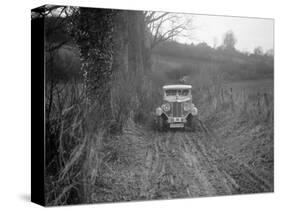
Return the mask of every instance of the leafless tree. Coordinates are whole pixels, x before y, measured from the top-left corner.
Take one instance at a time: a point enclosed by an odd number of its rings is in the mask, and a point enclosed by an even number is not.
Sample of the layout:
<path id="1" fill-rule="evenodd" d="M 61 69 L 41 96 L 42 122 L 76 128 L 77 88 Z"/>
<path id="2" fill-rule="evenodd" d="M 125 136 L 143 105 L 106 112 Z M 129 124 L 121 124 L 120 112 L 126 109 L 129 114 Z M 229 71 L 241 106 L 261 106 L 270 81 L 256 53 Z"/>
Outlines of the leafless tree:
<path id="1" fill-rule="evenodd" d="M 226 50 L 231 50 L 231 51 L 235 50 L 235 46 L 237 42 L 237 39 L 233 32 L 234 31 L 229 30 L 231 31 L 228 31 L 224 34 L 223 39 L 223 41 L 222 48 Z"/>
<path id="2" fill-rule="evenodd" d="M 66 6 L 52 5 L 45 5 L 43 6 L 38 8 L 32 12 L 32 18 L 43 17 L 66 17 L 70 15 L 76 7 L 77 10 L 77 7 Z"/>
<path id="3" fill-rule="evenodd" d="M 64 6 L 52 5 L 46 5 L 41 7 L 40 7 L 33 11 L 31 15 L 32 19 L 41 18 L 48 18 L 52 21 L 50 21 L 44 24 L 46 24 L 45 31 L 45 35 L 47 39 L 50 37 L 64 26 L 65 26 L 67 22 L 71 19 L 73 14 L 78 11 L 77 7 Z M 48 46 L 46 46 L 46 51 L 50 52 L 54 51 L 58 49 L 64 45 L 70 40 L 66 39 L 59 42 L 54 42 L 48 43 Z"/>
<path id="4" fill-rule="evenodd" d="M 274 55 L 274 50 L 272 49 L 268 49 L 270 50 L 267 50 L 265 54 L 268 56 L 273 57 Z"/>
<path id="5" fill-rule="evenodd" d="M 259 46 L 254 49 L 254 54 L 257 55 L 263 55 L 263 51 L 262 47 Z"/>
<path id="6" fill-rule="evenodd" d="M 177 40 L 180 38 L 190 38 L 191 36 L 191 31 L 194 29 L 192 25 L 192 16 L 185 14 L 180 14 L 164 12 L 156 12 L 146 11 L 144 12 L 145 18 L 145 23 L 150 34 L 151 40 L 151 48 L 153 48 L 160 43 L 167 40 Z"/>
<path id="7" fill-rule="evenodd" d="M 218 44 L 218 40 L 217 37 L 214 37 L 213 40 L 213 48 L 216 49 Z"/>
<path id="8" fill-rule="evenodd" d="M 44 19 L 46 42 L 45 41 L 46 61 L 46 65 L 48 70 L 47 79 L 48 83 L 46 85 L 47 92 L 46 95 L 46 117 L 48 121 L 49 119 L 53 105 L 54 98 L 55 92 L 58 87 L 59 79 L 55 75 L 54 66 L 55 58 L 58 53 L 59 49 L 70 41 L 67 36 L 61 39 L 55 39 L 54 37 L 60 30 L 65 30 L 66 26 L 72 15 L 76 10 L 76 8 L 68 6 L 49 5 L 45 5 L 32 11 L 31 15 L 32 21 L 36 21 L 36 19 Z"/>

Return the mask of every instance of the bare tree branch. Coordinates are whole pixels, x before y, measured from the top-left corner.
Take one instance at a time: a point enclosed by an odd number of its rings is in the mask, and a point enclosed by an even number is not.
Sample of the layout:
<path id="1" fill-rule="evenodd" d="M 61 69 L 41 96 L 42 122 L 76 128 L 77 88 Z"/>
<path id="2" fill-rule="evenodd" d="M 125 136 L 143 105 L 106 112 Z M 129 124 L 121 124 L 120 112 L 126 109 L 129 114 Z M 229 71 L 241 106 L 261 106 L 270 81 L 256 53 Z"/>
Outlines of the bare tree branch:
<path id="1" fill-rule="evenodd" d="M 184 14 L 179 14 L 164 12 L 144 12 L 145 17 L 145 21 L 148 30 L 151 35 L 151 48 L 153 48 L 160 43 L 167 40 L 182 38 L 189 38 L 192 30 L 194 29 L 192 26 L 192 17 Z"/>
<path id="2" fill-rule="evenodd" d="M 158 21 L 160 19 L 168 15 L 169 13 L 168 12 L 161 14 L 163 15 L 155 16 L 155 13 L 157 12 L 152 12 L 148 18 L 147 21 L 148 24 L 152 22 Z"/>

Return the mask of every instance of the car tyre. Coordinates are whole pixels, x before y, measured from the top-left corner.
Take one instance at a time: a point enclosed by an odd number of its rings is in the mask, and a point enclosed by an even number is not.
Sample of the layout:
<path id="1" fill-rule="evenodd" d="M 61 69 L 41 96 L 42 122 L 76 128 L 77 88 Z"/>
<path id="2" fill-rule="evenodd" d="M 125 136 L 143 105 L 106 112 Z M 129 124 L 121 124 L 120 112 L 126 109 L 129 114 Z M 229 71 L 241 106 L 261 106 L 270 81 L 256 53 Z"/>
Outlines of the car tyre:
<path id="1" fill-rule="evenodd" d="M 186 128 L 188 131 L 192 131 L 192 132 L 196 131 L 197 125 L 197 117 L 192 115 L 193 114 L 189 114 L 187 118 Z"/>
<path id="2" fill-rule="evenodd" d="M 161 116 L 157 117 L 157 124 L 156 122 L 158 131 L 162 132 L 167 130 L 165 129 L 167 128 L 165 119 Z"/>

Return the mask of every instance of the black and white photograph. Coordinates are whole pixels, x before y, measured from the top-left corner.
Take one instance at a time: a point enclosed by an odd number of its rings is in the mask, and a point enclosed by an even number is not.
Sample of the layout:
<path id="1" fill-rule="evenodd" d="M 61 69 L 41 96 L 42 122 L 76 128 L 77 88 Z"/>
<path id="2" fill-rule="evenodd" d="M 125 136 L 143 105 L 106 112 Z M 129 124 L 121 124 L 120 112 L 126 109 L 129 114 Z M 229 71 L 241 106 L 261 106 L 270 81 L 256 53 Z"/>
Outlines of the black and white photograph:
<path id="1" fill-rule="evenodd" d="M 44 111 L 44 155 L 44 161 L 43 206 L 54 206 L 136 201 L 159 200 L 237 195 L 274 192 L 274 18 L 227 16 L 211 14 L 199 14 L 162 11 L 151 11 L 54 5 L 45 5 L 31 10 L 32 45 L 43 49 L 42 54 L 32 51 L 32 61 L 38 62 L 41 56 L 43 68 L 39 70 L 32 69 L 32 73 L 38 73 L 45 78 L 41 82 L 44 88 L 41 93 Z M 40 44 L 35 43 L 35 38 L 42 38 Z"/>

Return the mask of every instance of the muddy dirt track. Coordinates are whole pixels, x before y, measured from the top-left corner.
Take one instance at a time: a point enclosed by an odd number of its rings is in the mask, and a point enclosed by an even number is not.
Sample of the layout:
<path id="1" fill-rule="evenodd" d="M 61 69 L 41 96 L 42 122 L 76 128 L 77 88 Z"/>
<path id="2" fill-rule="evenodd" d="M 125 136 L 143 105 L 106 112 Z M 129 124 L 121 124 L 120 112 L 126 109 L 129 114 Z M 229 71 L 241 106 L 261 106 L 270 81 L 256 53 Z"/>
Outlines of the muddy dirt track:
<path id="1" fill-rule="evenodd" d="M 150 145 L 144 146 L 145 156 L 142 172 L 142 182 L 143 180 L 141 195 L 144 199 L 157 198 L 155 199 L 188 197 L 211 196 L 262 192 L 269 192 L 273 190 L 273 185 L 261 176 L 258 176 L 251 168 L 239 161 L 233 156 L 219 148 L 215 147 L 215 143 L 218 138 L 202 123 L 202 129 L 195 132 L 188 132 L 177 130 L 166 132 L 155 132 L 150 139 Z"/>
<path id="2" fill-rule="evenodd" d="M 150 130 L 146 130 L 132 125 L 125 129 L 124 134 L 115 142 L 110 142 L 113 146 L 106 147 L 110 152 L 109 156 L 104 158 L 104 163 L 101 169 L 101 175 L 97 179 L 93 189 L 92 202 L 122 201 L 139 200 L 162 199 L 196 197 L 241 194 L 265 192 L 273 192 L 273 181 L 265 175 L 257 174 L 254 169 L 250 168 L 247 164 L 240 161 L 236 157 L 217 145 L 219 139 L 213 131 L 201 122 L 201 129 L 194 132 L 188 132 L 181 130 L 170 130 L 166 132 L 161 132 Z"/>

